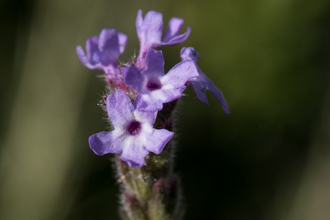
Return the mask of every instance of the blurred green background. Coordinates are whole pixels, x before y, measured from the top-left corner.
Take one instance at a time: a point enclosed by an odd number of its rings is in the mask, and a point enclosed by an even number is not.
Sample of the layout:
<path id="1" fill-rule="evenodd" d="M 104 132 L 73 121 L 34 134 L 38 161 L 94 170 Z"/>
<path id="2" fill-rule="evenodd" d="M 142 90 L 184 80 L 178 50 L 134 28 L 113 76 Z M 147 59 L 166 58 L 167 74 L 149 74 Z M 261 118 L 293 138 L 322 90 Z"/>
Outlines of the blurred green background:
<path id="1" fill-rule="evenodd" d="M 139 44 L 135 30 L 135 21 L 137 10 L 142 9 L 144 14 L 149 10 L 155 10 L 163 13 L 165 27 L 172 16 L 183 18 L 192 31 L 187 41 L 177 46 L 163 48 L 167 70 L 180 61 L 179 52 L 182 46 L 193 46 L 202 56 L 198 62 L 199 66 L 223 92 L 230 106 L 232 114 L 228 116 L 223 113 L 220 104 L 209 94 L 210 107 L 201 103 L 189 87 L 182 101 L 177 128 L 179 134 L 176 170 L 181 175 L 184 194 L 187 206 L 186 219 L 192 220 L 209 219 L 240 220 L 330 220 L 330 116 L 330 0 L 203 0 L 82 0 L 1 0 L 0 5 L 1 39 L 0 52 L 0 220 L 62 220 L 118 219 L 118 188 L 111 163 L 112 156 L 97 157 L 89 148 L 87 140 L 90 135 L 103 130 L 107 127 L 102 110 L 97 104 L 106 86 L 98 76 L 102 73 L 89 70 L 80 63 L 75 51 L 76 45 L 84 45 L 87 38 L 100 33 L 102 28 L 113 28 L 128 35 L 128 44 L 125 52 L 120 58 L 123 62 L 128 61 L 133 54 L 138 52 Z"/>

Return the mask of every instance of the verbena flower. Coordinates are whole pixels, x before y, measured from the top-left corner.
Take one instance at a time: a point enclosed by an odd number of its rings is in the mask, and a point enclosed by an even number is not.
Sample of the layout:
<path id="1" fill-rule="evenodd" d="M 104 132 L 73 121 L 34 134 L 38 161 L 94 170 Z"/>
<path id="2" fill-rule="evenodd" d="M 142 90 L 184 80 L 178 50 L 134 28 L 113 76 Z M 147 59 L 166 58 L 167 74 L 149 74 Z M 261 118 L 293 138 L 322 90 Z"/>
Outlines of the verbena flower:
<path id="1" fill-rule="evenodd" d="M 183 19 L 174 17 L 170 20 L 163 39 L 161 39 L 163 26 L 162 14 L 154 11 L 149 11 L 145 16 L 143 20 L 142 14 L 142 10 L 139 10 L 137 15 L 136 22 L 136 26 L 137 34 L 139 38 L 140 42 L 140 49 L 139 58 L 143 60 L 145 56 L 149 49 L 164 45 L 173 45 L 181 43 L 185 41 L 188 37 L 191 31 L 192 30 L 188 27 L 186 33 L 179 35 L 184 22 Z"/>
<path id="2" fill-rule="evenodd" d="M 124 52 L 127 40 L 127 36 L 125 34 L 119 33 L 114 29 L 103 29 L 99 36 L 94 36 L 90 38 L 86 41 L 86 48 L 87 56 L 80 45 L 76 47 L 77 54 L 83 64 L 87 67 L 91 69 L 104 70 L 108 74 L 113 74 L 113 72 L 117 67 L 116 63 L 119 55 Z"/>
<path id="3" fill-rule="evenodd" d="M 138 93 L 137 97 L 140 101 L 137 106 L 140 111 L 157 111 L 162 109 L 164 103 L 170 102 L 181 97 L 182 93 L 186 89 L 185 83 L 192 77 L 198 76 L 198 72 L 194 61 L 190 60 L 181 62 L 173 67 L 166 75 L 164 72 L 164 58 L 162 52 L 152 49 L 147 53 L 145 61 L 146 69 L 142 70 L 136 67 L 129 67 L 125 75 L 125 83 L 129 86 L 135 89 Z"/>
<path id="4" fill-rule="evenodd" d="M 201 56 L 191 47 L 187 47 L 187 48 L 183 47 L 185 48 L 182 48 L 180 54 L 183 61 L 192 60 L 195 64 L 198 70 L 199 76 L 188 79 L 193 88 L 196 93 L 197 97 L 204 103 L 209 105 L 208 100 L 206 94 L 205 95 L 206 90 L 209 90 L 216 98 L 221 104 L 225 113 L 230 115 L 229 107 L 222 93 L 213 83 L 201 70 L 197 65 L 197 58 Z"/>
<path id="5" fill-rule="evenodd" d="M 122 90 L 116 90 L 115 92 L 107 96 L 106 105 L 107 113 L 115 130 L 108 132 L 104 131 L 93 135 L 89 137 L 89 143 L 90 147 L 94 152 L 95 154 L 100 155 L 111 153 L 117 154 L 122 153 L 120 157 L 122 160 L 127 162 L 131 167 L 139 167 L 143 166 L 145 162 L 144 158 L 148 153 L 149 151 L 157 154 L 161 153 L 165 146 L 172 137 L 174 133 L 164 129 L 154 129 L 153 126 L 158 112 L 145 112 L 139 111 L 136 107 L 139 103 L 140 99 L 136 98 L 133 106 L 130 99 Z"/>

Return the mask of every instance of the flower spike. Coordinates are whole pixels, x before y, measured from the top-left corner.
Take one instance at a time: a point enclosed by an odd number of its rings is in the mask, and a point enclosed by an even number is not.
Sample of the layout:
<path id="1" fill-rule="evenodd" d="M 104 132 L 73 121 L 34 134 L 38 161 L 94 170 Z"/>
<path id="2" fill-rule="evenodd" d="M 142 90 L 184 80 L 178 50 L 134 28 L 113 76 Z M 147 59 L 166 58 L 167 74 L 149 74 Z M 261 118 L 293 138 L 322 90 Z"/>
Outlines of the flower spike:
<path id="1" fill-rule="evenodd" d="M 191 78 L 189 80 L 197 96 L 203 103 L 208 104 L 208 101 L 205 93 L 207 89 L 208 90 L 214 95 L 221 104 L 225 113 L 230 115 L 229 107 L 222 93 L 213 83 L 201 70 L 197 65 L 197 58 L 201 56 L 191 47 L 187 47 L 187 48 L 183 47 L 180 53 L 182 61 L 193 60 L 198 70 L 199 76 Z"/>
<path id="2" fill-rule="evenodd" d="M 135 100 L 134 107 L 130 99 L 122 90 L 116 90 L 115 92 L 107 96 L 106 104 L 108 115 L 115 129 L 109 132 L 104 131 L 93 135 L 89 137 L 89 143 L 90 147 L 94 152 L 95 154 L 100 155 L 111 153 L 117 154 L 122 153 L 120 157 L 122 160 L 127 162 L 131 167 L 139 167 L 143 166 L 145 162 L 144 158 L 148 153 L 149 151 L 157 154 L 161 153 L 165 146 L 172 137 L 174 133 L 164 129 L 154 129 L 153 126 L 158 112 L 141 112 L 136 107 L 139 103 L 139 99 Z"/>
<path id="3" fill-rule="evenodd" d="M 136 23 L 137 34 L 140 41 L 140 49 L 138 57 L 134 56 L 125 63 L 117 63 L 118 56 L 124 52 L 127 40 L 127 36 L 112 29 L 103 29 L 99 35 L 89 38 L 86 42 L 86 53 L 80 45 L 76 47 L 77 54 L 82 63 L 90 69 L 103 70 L 107 96 L 103 96 L 99 104 L 106 111 L 113 129 L 112 131 L 104 131 L 91 135 L 88 141 L 91 149 L 96 155 L 117 154 L 114 160 L 117 173 L 116 177 L 121 186 L 121 207 L 120 214 L 123 219 L 182 219 L 184 211 L 184 205 L 181 198 L 180 180 L 173 172 L 173 158 L 176 147 L 174 141 L 170 142 L 174 134 L 175 113 L 177 106 L 177 101 L 181 96 L 187 85 L 191 84 L 200 100 L 208 105 L 208 101 L 204 91 L 209 90 L 221 103 L 225 112 L 229 115 L 229 108 L 221 92 L 203 72 L 197 67 L 197 54 L 192 47 L 181 49 L 181 56 L 183 61 L 177 64 L 165 74 L 164 67 L 165 62 L 162 52 L 154 49 L 159 46 L 179 44 L 186 40 L 192 30 L 188 27 L 186 33 L 180 34 L 184 22 L 182 18 L 171 17 L 163 36 L 163 18 L 161 13 L 154 11 L 148 11 L 144 18 L 140 9 L 137 14 Z"/>
<path id="4" fill-rule="evenodd" d="M 198 72 L 194 62 L 190 60 L 181 62 L 175 66 L 166 74 L 164 72 L 164 58 L 162 52 L 152 49 L 146 54 L 146 69 L 142 70 L 136 67 L 128 67 L 125 77 L 125 83 L 129 86 L 137 90 L 138 94 L 137 97 L 140 101 L 137 107 L 142 111 L 147 111 L 151 112 L 161 110 L 163 107 L 163 103 L 167 103 L 175 100 L 181 97 L 182 93 L 186 89 L 185 83 L 192 77 L 198 76 Z"/>

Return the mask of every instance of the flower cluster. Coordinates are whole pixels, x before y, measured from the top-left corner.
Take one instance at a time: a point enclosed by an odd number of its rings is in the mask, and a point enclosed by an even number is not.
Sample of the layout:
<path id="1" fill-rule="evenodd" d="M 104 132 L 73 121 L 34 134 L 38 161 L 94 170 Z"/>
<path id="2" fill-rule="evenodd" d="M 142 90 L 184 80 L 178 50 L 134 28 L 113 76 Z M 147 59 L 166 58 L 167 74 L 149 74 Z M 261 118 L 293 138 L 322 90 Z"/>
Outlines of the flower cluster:
<path id="1" fill-rule="evenodd" d="M 149 152 L 160 154 L 175 133 L 166 129 L 155 129 L 154 125 L 158 112 L 163 109 L 163 104 L 172 102 L 180 98 L 187 85 L 191 84 L 200 100 L 208 105 L 205 90 L 209 90 L 219 101 L 222 105 L 225 113 L 229 114 L 229 108 L 221 92 L 203 72 L 197 67 L 196 60 L 199 56 L 192 47 L 182 48 L 181 53 L 182 62 L 177 64 L 165 75 L 164 68 L 164 59 L 162 51 L 154 49 L 160 46 L 178 44 L 184 42 L 188 37 L 191 31 L 189 26 L 184 34 L 180 34 L 184 21 L 180 18 L 172 18 L 169 23 L 162 39 L 163 22 L 161 12 L 149 11 L 143 19 L 141 10 L 139 9 L 136 20 L 136 28 L 138 37 L 140 41 L 140 49 L 138 57 L 125 64 L 117 65 L 118 56 L 124 52 L 127 40 L 127 36 L 112 29 L 103 29 L 99 36 L 93 36 L 86 41 L 86 54 L 81 46 L 77 46 L 76 51 L 82 63 L 89 69 L 104 71 L 109 90 L 104 105 L 114 130 L 108 132 L 104 131 L 90 136 L 89 141 L 90 148 L 98 155 L 102 155 L 110 153 L 121 154 L 120 159 L 133 167 L 142 167 L 145 163 L 145 157 Z"/>

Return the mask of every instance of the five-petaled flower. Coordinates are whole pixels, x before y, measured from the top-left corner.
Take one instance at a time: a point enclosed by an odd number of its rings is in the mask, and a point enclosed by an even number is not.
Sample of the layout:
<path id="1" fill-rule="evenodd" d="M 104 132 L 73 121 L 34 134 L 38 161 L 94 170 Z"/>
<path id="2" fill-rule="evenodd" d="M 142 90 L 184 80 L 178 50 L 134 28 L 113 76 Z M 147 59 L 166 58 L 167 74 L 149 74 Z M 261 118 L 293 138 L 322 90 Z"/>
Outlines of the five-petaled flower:
<path id="1" fill-rule="evenodd" d="M 168 45 L 172 45 L 179 44 L 185 41 L 188 37 L 191 31 L 192 30 L 188 27 L 186 33 L 179 35 L 184 22 L 184 20 L 180 18 L 174 17 L 169 21 L 168 26 L 165 32 L 163 39 L 161 39 L 163 30 L 163 25 L 162 14 L 154 11 L 149 11 L 145 16 L 143 20 L 142 14 L 142 10 L 139 10 L 137 15 L 136 22 L 136 28 L 138 37 L 140 41 L 140 50 L 138 59 L 141 63 L 149 50 L 161 46 Z"/>
<path id="2" fill-rule="evenodd" d="M 146 56 L 146 69 L 142 70 L 136 67 L 129 67 L 125 75 L 125 83 L 129 86 L 135 89 L 138 93 L 137 98 L 141 99 L 137 106 L 140 111 L 160 111 L 163 107 L 163 103 L 168 103 L 181 97 L 182 93 L 186 88 L 185 83 L 192 77 L 198 76 L 198 71 L 193 61 L 191 60 L 181 62 L 173 67 L 166 75 L 164 72 L 164 58 L 162 52 L 152 49 L 150 49 Z"/>
<path id="3" fill-rule="evenodd" d="M 191 47 L 187 47 L 187 48 L 183 47 L 185 48 L 182 48 L 180 53 L 181 55 L 181 59 L 184 61 L 193 60 L 198 70 L 199 76 L 188 79 L 193 88 L 197 96 L 203 103 L 208 104 L 208 101 L 205 93 L 207 89 L 208 90 L 212 93 L 221 104 L 225 113 L 230 115 L 229 107 L 222 93 L 213 83 L 201 70 L 197 65 L 197 58 L 201 56 Z"/>
<path id="4" fill-rule="evenodd" d="M 128 163 L 131 167 L 139 167 L 143 166 L 145 162 L 144 158 L 148 153 L 149 151 L 157 154 L 161 153 L 166 144 L 172 137 L 174 133 L 164 129 L 154 129 L 153 126 L 158 112 L 147 112 L 139 111 L 136 107 L 139 103 L 139 98 L 135 99 L 134 106 L 131 102 L 130 98 L 121 90 L 116 90 L 115 92 L 107 96 L 106 105 L 107 112 L 114 128 L 114 130 L 109 132 L 104 131 L 90 136 L 89 141 L 90 148 L 98 155 L 103 155 L 109 153 L 121 154 L 120 158 Z"/>
<path id="5" fill-rule="evenodd" d="M 86 40 L 86 46 L 87 56 L 80 45 L 76 47 L 77 54 L 83 64 L 90 69 L 103 70 L 108 74 L 115 74 L 119 71 L 116 64 L 118 56 L 124 52 L 127 40 L 127 36 L 125 34 L 119 33 L 114 29 L 103 29 L 99 36 L 94 36 Z"/>

